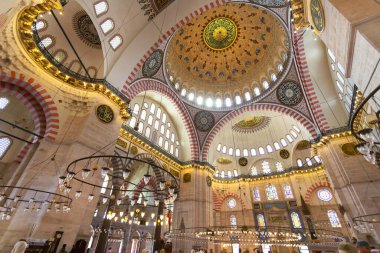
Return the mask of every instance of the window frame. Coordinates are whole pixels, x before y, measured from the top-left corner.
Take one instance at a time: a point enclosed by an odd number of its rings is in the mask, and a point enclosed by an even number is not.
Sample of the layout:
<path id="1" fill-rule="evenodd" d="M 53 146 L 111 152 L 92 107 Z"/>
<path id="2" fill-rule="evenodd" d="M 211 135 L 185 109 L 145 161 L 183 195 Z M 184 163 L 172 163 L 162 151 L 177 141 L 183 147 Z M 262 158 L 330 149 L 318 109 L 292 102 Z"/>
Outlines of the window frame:
<path id="1" fill-rule="evenodd" d="M 2 160 L 10 149 L 13 143 L 13 141 L 10 137 L 6 136 L 0 136 L 0 140 L 3 139 L 8 139 L 9 141 L 9 143 L 4 150 L 5 151 L 1 154 L 0 155 L 0 160 Z"/>

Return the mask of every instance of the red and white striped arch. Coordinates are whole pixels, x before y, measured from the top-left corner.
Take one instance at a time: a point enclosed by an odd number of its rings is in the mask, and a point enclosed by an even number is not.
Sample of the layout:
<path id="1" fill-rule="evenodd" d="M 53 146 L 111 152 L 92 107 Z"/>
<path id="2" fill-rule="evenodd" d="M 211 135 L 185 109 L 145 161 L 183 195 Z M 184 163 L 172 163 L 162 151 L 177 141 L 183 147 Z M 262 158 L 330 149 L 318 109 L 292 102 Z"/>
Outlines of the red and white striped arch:
<path id="1" fill-rule="evenodd" d="M 173 91 L 166 85 L 159 80 L 149 79 L 140 79 L 133 83 L 127 90 L 121 91 L 132 100 L 139 94 L 145 91 L 155 91 L 160 93 L 169 99 L 173 104 L 178 112 L 183 124 L 184 124 L 186 131 L 190 143 L 191 159 L 194 160 L 199 160 L 199 153 L 198 138 L 190 115 L 185 106 L 174 91 Z"/>
<path id="2" fill-rule="evenodd" d="M 52 98 L 44 88 L 39 84 L 34 82 L 32 78 L 27 78 L 22 74 L 11 71 L 10 74 L 4 73 L 5 72 L 0 73 L 0 91 L 9 94 L 18 98 L 29 111 L 34 122 L 35 132 L 39 135 L 54 141 L 58 133 L 59 127 L 59 116 L 57 108 Z M 31 145 L 25 145 L 18 157 L 17 161 L 21 162 L 23 158 L 27 153 Z M 35 138 L 33 142 L 38 141 Z"/>
<path id="3" fill-rule="evenodd" d="M 235 200 L 240 203 L 241 203 L 243 209 L 247 208 L 246 207 L 246 203 L 240 197 L 240 196 L 235 193 L 229 192 L 227 192 L 222 195 L 218 195 L 215 190 L 211 193 L 213 194 L 213 199 L 214 207 L 215 211 L 220 211 L 223 203 L 226 199 L 231 198 L 237 199 Z"/>
<path id="4" fill-rule="evenodd" d="M 231 0 L 212 0 L 211 2 L 196 10 L 195 10 L 191 13 L 179 21 L 174 25 L 159 38 L 158 41 L 153 44 L 147 51 L 139 61 L 136 65 L 133 70 L 130 74 L 125 82 L 126 85 L 123 86 L 123 90 L 128 89 L 129 85 L 137 78 L 138 78 L 138 73 L 139 71 L 142 67 L 146 59 L 151 55 L 153 51 L 160 47 L 160 45 L 170 37 L 174 32 L 187 23 L 192 19 L 197 16 L 208 10 L 226 3 L 231 2 Z"/>
<path id="5" fill-rule="evenodd" d="M 253 111 L 259 111 L 257 110 L 266 111 L 272 111 L 285 114 L 291 117 L 296 120 L 306 128 L 312 136 L 314 138 L 316 138 L 318 134 L 316 126 L 307 118 L 303 115 L 296 111 L 290 108 L 280 105 L 276 104 L 262 103 L 258 103 L 254 104 L 248 105 L 231 112 L 223 117 L 213 128 L 208 135 L 203 145 L 202 152 L 202 160 L 206 161 L 210 146 L 211 146 L 212 142 L 220 130 L 229 122 L 236 117 L 246 112 Z"/>
<path id="6" fill-rule="evenodd" d="M 326 131 L 330 128 L 324 115 L 322 110 L 316 93 L 311 78 L 307 62 L 302 33 L 303 33 L 303 30 L 300 30 L 295 33 L 294 40 L 296 43 L 294 47 L 295 51 L 296 60 L 298 67 L 300 75 L 309 104 L 314 116 L 316 122 L 322 131 Z"/>
<path id="7" fill-rule="evenodd" d="M 306 203 L 310 203 L 311 197 L 313 192 L 317 189 L 322 187 L 331 188 L 331 186 L 329 182 L 323 182 L 319 181 L 321 182 L 317 182 L 312 185 L 307 189 L 304 199 Z"/>

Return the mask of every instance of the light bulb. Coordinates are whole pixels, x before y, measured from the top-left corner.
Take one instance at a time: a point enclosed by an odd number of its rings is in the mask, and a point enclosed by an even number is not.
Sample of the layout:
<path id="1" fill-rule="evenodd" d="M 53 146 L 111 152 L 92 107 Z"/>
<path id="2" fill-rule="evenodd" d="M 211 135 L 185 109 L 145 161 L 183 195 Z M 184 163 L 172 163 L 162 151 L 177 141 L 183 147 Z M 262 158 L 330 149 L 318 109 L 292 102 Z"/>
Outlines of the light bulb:
<path id="1" fill-rule="evenodd" d="M 135 205 L 136 201 L 135 199 L 131 199 L 131 206 L 133 207 Z"/>
<path id="2" fill-rule="evenodd" d="M 70 171 L 69 173 L 68 171 L 66 178 L 68 179 L 66 180 L 70 180 L 69 181 L 73 179 L 75 175 L 75 172 Z"/>
<path id="3" fill-rule="evenodd" d="M 116 202 L 118 206 L 121 204 L 122 200 L 120 199 L 119 198 Z"/>
<path id="4" fill-rule="evenodd" d="M 129 222 L 130 226 L 132 224 L 132 220 L 129 220 L 128 224 Z"/>
<path id="5" fill-rule="evenodd" d="M 164 190 L 166 185 L 166 182 L 164 181 L 160 181 L 159 187 L 160 185 L 160 190 Z"/>
<path id="6" fill-rule="evenodd" d="M 104 205 L 105 203 L 106 205 L 106 203 L 108 199 L 107 197 L 103 197 L 102 201 Z"/>
<path id="7" fill-rule="evenodd" d="M 144 178 L 144 183 L 147 184 L 148 184 L 151 178 L 151 175 L 147 174 L 145 174 L 143 180 Z"/>
<path id="8" fill-rule="evenodd" d="M 118 217 L 114 217 L 114 218 L 115 223 L 118 219 Z"/>
<path id="9" fill-rule="evenodd" d="M 94 199 L 94 195 L 92 194 L 91 193 L 88 197 L 88 202 L 90 202 Z"/>
<path id="10" fill-rule="evenodd" d="M 143 203 L 144 206 L 146 207 L 148 203 L 148 200 L 144 200 Z"/>
<path id="11" fill-rule="evenodd" d="M 163 221 L 164 216 L 165 215 L 161 215 L 159 216 L 161 221 L 162 219 Z"/>
<path id="12" fill-rule="evenodd" d="M 125 181 L 128 177 L 131 171 L 132 170 L 126 169 L 124 170 L 123 171 L 123 177 Z"/>
<path id="13" fill-rule="evenodd" d="M 151 213 L 151 218 L 154 219 L 155 215 L 155 213 Z"/>
<path id="14" fill-rule="evenodd" d="M 145 214 L 145 212 L 141 212 L 141 217 L 144 218 Z"/>
<path id="15" fill-rule="evenodd" d="M 65 187 L 64 192 L 68 194 L 68 192 L 69 194 L 72 188 L 71 186 L 66 186 L 66 189 Z"/>
<path id="16" fill-rule="evenodd" d="M 178 195 L 177 193 L 174 193 L 172 197 L 173 199 L 173 203 L 175 201 Z"/>
<path id="17" fill-rule="evenodd" d="M 82 191 L 76 191 L 75 196 L 76 200 L 77 199 L 81 196 Z"/>
<path id="18" fill-rule="evenodd" d="M 6 219 L 6 220 L 10 220 L 11 219 L 11 215 L 9 214 L 7 214 Z"/>
<path id="19" fill-rule="evenodd" d="M 85 169 L 82 169 L 82 179 L 86 179 L 89 175 L 91 171 L 91 170 L 87 168 L 83 168 Z"/>
<path id="20" fill-rule="evenodd" d="M 134 215 L 134 211 L 130 211 L 130 216 L 133 217 Z"/>
<path id="21" fill-rule="evenodd" d="M 121 218 L 124 214 L 124 212 L 122 211 L 121 212 L 120 210 L 119 215 Z"/>
<path id="22" fill-rule="evenodd" d="M 155 222 L 153 222 L 153 225 L 156 226 L 158 224 Z"/>
<path id="23" fill-rule="evenodd" d="M 50 212 L 51 210 L 51 208 L 49 206 L 46 210 L 46 212 Z"/>
<path id="24" fill-rule="evenodd" d="M 155 199 L 154 204 L 155 202 L 155 206 L 158 206 L 159 204 L 159 199 Z"/>
<path id="25" fill-rule="evenodd" d="M 148 220 L 147 222 L 146 220 L 145 225 L 148 226 L 149 224 Z"/>

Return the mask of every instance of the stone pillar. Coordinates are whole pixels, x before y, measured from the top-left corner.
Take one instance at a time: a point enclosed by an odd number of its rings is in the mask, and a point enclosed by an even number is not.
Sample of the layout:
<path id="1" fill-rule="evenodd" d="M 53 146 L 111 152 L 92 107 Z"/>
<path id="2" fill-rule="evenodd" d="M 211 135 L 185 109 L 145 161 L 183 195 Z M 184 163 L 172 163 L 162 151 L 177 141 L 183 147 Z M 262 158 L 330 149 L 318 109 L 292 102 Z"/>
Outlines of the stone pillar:
<path id="1" fill-rule="evenodd" d="M 379 169 L 375 166 L 369 163 L 360 155 L 348 155 L 343 152 L 341 147 L 344 144 L 357 141 L 351 136 L 342 136 L 326 141 L 326 144 L 317 149 L 323 161 L 324 167 L 329 178 L 332 183 L 338 202 L 344 207 L 345 211 L 344 215 L 348 223 L 352 233 L 361 239 L 370 240 L 369 235 L 379 244 L 380 226 L 375 224 L 373 228 L 368 224 L 362 224 L 368 232 L 362 233 L 355 228 L 352 218 L 356 216 L 377 213 L 380 208 L 380 198 L 379 194 L 380 182 L 380 176 Z"/>
<path id="2" fill-rule="evenodd" d="M 176 207 L 174 211 L 173 222 L 173 229 L 174 233 L 178 233 L 183 226 L 186 232 L 194 232 L 197 230 L 189 230 L 189 228 L 206 227 L 213 226 L 214 214 L 212 208 L 212 187 L 208 186 L 206 178 L 212 175 L 211 171 L 206 167 L 193 164 L 188 166 L 181 171 L 180 193 L 177 201 L 176 202 Z M 178 253 L 180 249 L 183 252 L 190 252 L 192 247 L 196 246 L 196 242 L 188 240 L 184 241 L 173 240 L 173 253 Z M 191 175 L 189 181 L 184 181 L 189 179 L 188 173 Z M 211 244 L 208 250 L 209 253 L 212 246 Z M 201 245 L 206 248 L 208 245 Z"/>
<path id="3" fill-rule="evenodd" d="M 66 108 L 66 101 L 58 109 L 60 113 L 60 131 L 55 141 L 44 138 L 31 156 L 30 160 L 21 173 L 18 179 L 17 185 L 53 192 L 61 193 L 58 188 L 58 176 L 65 175 L 67 165 L 78 158 L 89 156 L 103 147 L 109 145 L 106 151 L 100 151 L 100 154 L 110 153 L 114 146 L 119 133 L 122 121 L 118 114 L 119 108 L 103 96 L 93 94 L 86 98 L 84 108 Z M 69 249 L 79 239 L 89 240 L 91 233 L 91 223 L 96 205 L 99 192 L 94 192 L 95 196 L 94 200 L 89 203 L 86 197 L 93 191 L 89 187 L 82 190 L 82 196 L 78 199 L 74 198 L 75 190 L 69 193 L 73 201 L 70 213 L 55 212 L 53 207 L 52 212 L 46 213 L 46 207 L 39 212 L 24 212 L 24 203 L 19 203 L 19 207 L 15 210 L 10 221 L 1 222 L 0 231 L 0 248 L 6 252 L 10 250 L 15 242 L 21 238 L 46 240 L 52 237 L 56 231 L 64 231 L 60 245 L 67 244 Z M 112 122 L 107 124 L 98 119 L 95 113 L 95 108 L 101 104 L 106 104 L 112 108 L 115 116 Z M 90 179 L 92 183 L 101 184 L 101 176 L 96 176 Z M 58 96 L 57 98 L 66 99 Z"/>
<path id="4" fill-rule="evenodd" d="M 154 243 L 153 252 L 157 251 L 158 252 L 160 251 L 161 247 L 162 247 L 165 245 L 161 245 L 161 232 L 163 224 L 157 224 L 155 229 L 154 238 Z M 164 207 L 164 203 L 161 201 L 160 200 L 158 208 L 157 217 L 158 217 L 163 214 Z"/>

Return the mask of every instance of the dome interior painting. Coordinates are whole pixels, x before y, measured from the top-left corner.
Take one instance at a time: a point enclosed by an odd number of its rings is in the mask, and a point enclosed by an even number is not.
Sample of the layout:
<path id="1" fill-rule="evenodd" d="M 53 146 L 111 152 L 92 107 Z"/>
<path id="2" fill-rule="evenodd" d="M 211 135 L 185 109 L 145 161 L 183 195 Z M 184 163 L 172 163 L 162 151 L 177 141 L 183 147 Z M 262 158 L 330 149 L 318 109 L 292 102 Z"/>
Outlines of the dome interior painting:
<path id="1" fill-rule="evenodd" d="M 372 0 L 329 1 L 325 0 L 53 0 L 7 0 L 0 4 L 0 155 L 0 252 L 184 253 L 295 253 L 340 252 L 339 248 L 352 246 L 355 240 L 379 249 L 380 227 L 379 189 L 380 185 L 380 108 L 378 98 L 380 74 L 379 4 Z"/>

